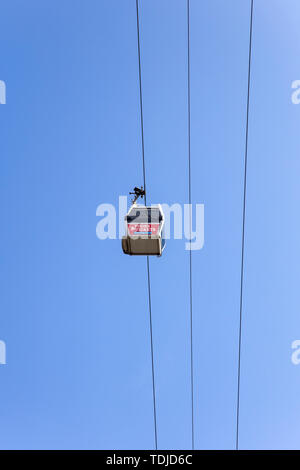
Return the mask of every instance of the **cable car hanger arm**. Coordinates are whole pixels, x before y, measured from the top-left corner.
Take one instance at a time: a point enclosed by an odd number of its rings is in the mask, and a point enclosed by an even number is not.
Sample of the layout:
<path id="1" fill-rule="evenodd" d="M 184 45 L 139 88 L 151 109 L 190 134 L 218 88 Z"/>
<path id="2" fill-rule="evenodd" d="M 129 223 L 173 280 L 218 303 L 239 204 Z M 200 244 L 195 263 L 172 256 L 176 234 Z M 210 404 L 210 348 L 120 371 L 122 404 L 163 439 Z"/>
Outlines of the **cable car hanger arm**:
<path id="1" fill-rule="evenodd" d="M 145 195 L 145 189 L 144 191 L 143 186 L 140 187 L 142 188 L 136 187 L 135 186 L 133 192 L 129 192 L 129 194 L 134 195 L 134 198 L 132 200 L 132 204 L 135 204 L 139 197 L 143 198 Z"/>

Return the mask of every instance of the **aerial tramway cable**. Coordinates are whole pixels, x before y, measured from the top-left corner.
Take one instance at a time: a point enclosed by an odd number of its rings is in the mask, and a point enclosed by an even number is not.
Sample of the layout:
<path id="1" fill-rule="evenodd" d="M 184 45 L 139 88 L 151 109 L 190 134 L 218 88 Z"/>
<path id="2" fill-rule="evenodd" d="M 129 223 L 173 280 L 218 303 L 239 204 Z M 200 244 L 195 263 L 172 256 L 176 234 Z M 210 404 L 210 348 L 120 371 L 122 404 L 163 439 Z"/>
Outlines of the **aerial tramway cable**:
<path id="1" fill-rule="evenodd" d="M 240 407 L 240 388 L 241 366 L 242 326 L 243 300 L 244 268 L 245 229 L 246 209 L 247 179 L 248 146 L 249 124 L 250 93 L 251 73 L 252 43 L 253 17 L 253 6 L 254 0 L 251 0 L 249 43 L 248 70 L 247 103 L 246 110 L 246 122 L 245 145 L 244 168 L 243 199 L 242 230 L 241 265 L 240 284 L 240 304 L 239 327 L 238 354 L 237 404 L 236 425 L 236 449 L 239 449 L 239 429 Z M 192 232 L 192 211 L 191 207 L 192 199 L 192 187 L 191 182 L 192 178 L 191 159 L 191 120 L 190 75 L 190 1 L 187 0 L 187 87 L 188 109 L 188 188 L 190 215 L 189 225 L 190 237 Z M 191 421 L 192 449 L 194 449 L 194 383 L 193 350 L 193 320 L 192 297 L 192 252 L 190 247 L 189 258 L 189 280 L 190 288 L 189 292 L 190 304 L 190 365 L 191 387 Z M 155 386 L 155 375 L 153 345 L 152 311 L 151 304 L 151 288 L 150 275 L 149 256 L 147 256 L 147 276 L 149 315 L 151 355 L 152 379 L 153 409 L 155 450 L 158 448 L 157 439 L 156 393 Z M 145 205 L 146 205 L 146 181 L 144 137 L 142 86 L 141 55 L 140 46 L 139 4 L 139 0 L 136 0 L 137 37 L 138 53 L 139 89 L 140 111 L 141 133 L 142 156 Z"/>
<path id="2" fill-rule="evenodd" d="M 156 406 L 155 374 L 154 365 L 153 340 L 152 316 L 151 299 L 151 290 L 150 275 L 149 256 L 147 256 L 147 274 L 149 315 L 150 336 L 151 354 L 152 380 L 153 409 L 154 429 L 154 433 L 155 449 L 158 450 L 157 435 L 157 429 Z M 140 41 L 139 11 L 139 0 L 136 0 L 136 8 L 137 30 L 138 58 L 139 80 L 139 87 L 140 109 L 141 133 L 142 154 L 143 170 L 143 175 L 145 196 L 145 206 L 146 204 L 146 176 L 145 163 L 144 140 L 143 110 L 142 89 L 142 81 L 141 64 Z"/>
<path id="3" fill-rule="evenodd" d="M 236 450 L 239 450 L 239 430 L 240 408 L 240 387 L 241 365 L 242 328 L 243 298 L 244 276 L 244 259 L 245 237 L 246 200 L 247 190 L 247 174 L 248 152 L 249 117 L 250 99 L 251 70 L 252 48 L 253 13 L 253 6 L 254 0 L 251 0 L 250 23 L 249 42 L 248 65 L 248 78 L 247 95 L 246 118 L 245 148 L 244 167 L 243 204 L 242 229 L 242 238 L 241 261 L 240 288 L 240 308 L 239 331 L 238 356 L 238 374 L 237 397 L 236 433 Z"/>
<path id="4" fill-rule="evenodd" d="M 189 0 L 187 0 L 187 67 L 188 71 L 187 75 L 188 89 L 188 180 L 189 202 L 189 227 L 190 237 L 191 239 L 192 227 L 192 208 L 191 203 L 192 203 L 191 180 L 191 118 L 190 107 L 191 109 L 190 100 L 190 4 Z M 192 445 L 192 449 L 194 449 L 194 385 L 193 362 L 193 321 L 192 298 L 192 252 L 190 246 L 189 255 L 189 280 L 190 288 L 189 292 L 190 302 L 190 365 L 191 387 L 191 423 Z"/>

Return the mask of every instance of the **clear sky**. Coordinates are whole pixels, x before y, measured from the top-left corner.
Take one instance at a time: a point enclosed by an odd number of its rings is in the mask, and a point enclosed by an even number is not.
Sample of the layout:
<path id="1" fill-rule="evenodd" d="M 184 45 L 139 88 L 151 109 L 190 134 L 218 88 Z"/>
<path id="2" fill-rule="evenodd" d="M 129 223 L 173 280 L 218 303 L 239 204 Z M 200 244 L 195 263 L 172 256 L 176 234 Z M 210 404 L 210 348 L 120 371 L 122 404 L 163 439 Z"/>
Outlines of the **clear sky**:
<path id="1" fill-rule="evenodd" d="M 0 338 L 7 346 L 7 365 L 0 365 L 0 448 L 63 448 L 152 449 L 154 444 L 149 320 L 145 258 L 124 256 L 119 240 L 100 241 L 96 236 L 96 207 L 103 202 L 117 204 L 119 197 L 143 182 L 142 177 L 135 0 L 3 0 L 0 12 L 0 79 L 5 81 L 7 89 L 6 105 L 0 105 L 1 147 L 0 170 L 1 230 L 1 255 Z M 254 0 L 252 73 L 249 136 L 240 414 L 240 448 L 300 448 L 299 413 L 300 366 L 293 365 L 291 343 L 300 338 L 299 151 L 300 105 L 291 104 L 291 83 L 300 78 L 300 5 L 298 0 Z M 190 0 L 191 27 L 191 127 L 192 201 L 205 204 L 205 246 L 193 254 L 194 365 L 195 395 L 195 448 L 232 449 L 235 445 L 242 210 L 250 0 Z M 141 55 L 143 80 L 146 179 L 148 203 L 188 203 L 187 80 L 187 25 L 185 0 L 140 0 Z M 162 258 L 150 259 L 158 437 L 159 448 L 182 449 L 191 447 L 189 307 L 189 255 L 182 240 L 169 240 Z"/>

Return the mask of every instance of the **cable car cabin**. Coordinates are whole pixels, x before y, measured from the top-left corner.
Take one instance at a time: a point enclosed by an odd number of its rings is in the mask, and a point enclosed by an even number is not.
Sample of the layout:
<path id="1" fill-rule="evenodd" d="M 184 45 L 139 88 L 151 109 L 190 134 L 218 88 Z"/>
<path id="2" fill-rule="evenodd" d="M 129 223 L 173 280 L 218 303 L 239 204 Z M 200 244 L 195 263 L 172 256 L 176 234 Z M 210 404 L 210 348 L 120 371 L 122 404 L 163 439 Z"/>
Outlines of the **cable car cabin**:
<path id="1" fill-rule="evenodd" d="M 125 225 L 126 235 L 122 239 L 122 249 L 125 254 L 134 255 L 154 255 L 161 256 L 165 246 L 164 229 L 164 215 L 160 205 L 152 206 L 149 207 L 140 205 L 134 204 L 125 217 Z"/>

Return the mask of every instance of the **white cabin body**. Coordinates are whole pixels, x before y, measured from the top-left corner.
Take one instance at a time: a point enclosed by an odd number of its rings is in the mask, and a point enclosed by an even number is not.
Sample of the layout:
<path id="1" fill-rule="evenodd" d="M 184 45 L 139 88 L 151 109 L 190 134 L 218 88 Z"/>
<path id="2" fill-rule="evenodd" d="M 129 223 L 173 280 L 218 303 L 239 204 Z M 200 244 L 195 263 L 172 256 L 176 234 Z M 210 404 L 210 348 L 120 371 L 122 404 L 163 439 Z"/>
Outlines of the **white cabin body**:
<path id="1" fill-rule="evenodd" d="M 164 225 L 165 221 L 163 212 L 160 205 L 145 206 L 136 204 L 134 203 L 125 217 L 125 235 L 122 239 L 122 249 L 125 254 L 134 255 L 152 255 L 161 256 L 165 246 L 164 229 Z"/>

